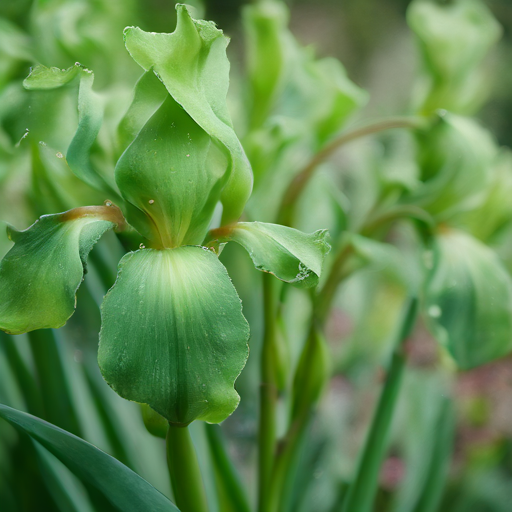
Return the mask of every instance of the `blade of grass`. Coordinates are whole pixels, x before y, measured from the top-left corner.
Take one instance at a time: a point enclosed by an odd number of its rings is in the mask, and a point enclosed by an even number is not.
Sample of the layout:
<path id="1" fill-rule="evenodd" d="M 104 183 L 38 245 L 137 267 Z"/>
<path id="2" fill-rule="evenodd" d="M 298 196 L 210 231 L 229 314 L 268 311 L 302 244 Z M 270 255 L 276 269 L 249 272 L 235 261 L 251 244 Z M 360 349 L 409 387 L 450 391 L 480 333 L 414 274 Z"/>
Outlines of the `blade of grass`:
<path id="1" fill-rule="evenodd" d="M 46 420 L 76 435 L 80 435 L 81 429 L 79 424 L 66 377 L 57 341 L 52 329 L 32 331 L 28 333 L 29 341 L 37 371 L 39 384 L 41 391 Z"/>
<path id="2" fill-rule="evenodd" d="M 436 427 L 436 441 L 430 457 L 430 461 L 427 478 L 424 487 L 417 504 L 413 512 L 436 512 L 439 507 L 451 459 L 453 444 L 455 421 L 454 409 L 452 401 L 447 397 L 441 407 Z"/>
<path id="3" fill-rule="evenodd" d="M 387 373 L 387 377 L 379 399 L 378 403 L 359 461 L 354 479 L 349 489 L 348 494 L 340 509 L 343 512 L 371 512 L 378 485 L 378 478 L 381 464 L 385 454 L 390 427 L 398 397 L 406 361 L 404 350 L 404 342 L 410 334 L 414 326 L 417 314 L 418 304 L 414 298 L 409 301 L 399 333 L 398 339 L 391 358 L 391 362 Z"/>
<path id="4" fill-rule="evenodd" d="M 226 450 L 223 438 L 221 426 L 210 424 L 205 424 L 207 439 L 214 463 L 217 485 L 221 498 L 219 507 L 222 512 L 250 512 L 250 507 L 247 499 L 247 495 L 244 489 L 234 466 Z"/>

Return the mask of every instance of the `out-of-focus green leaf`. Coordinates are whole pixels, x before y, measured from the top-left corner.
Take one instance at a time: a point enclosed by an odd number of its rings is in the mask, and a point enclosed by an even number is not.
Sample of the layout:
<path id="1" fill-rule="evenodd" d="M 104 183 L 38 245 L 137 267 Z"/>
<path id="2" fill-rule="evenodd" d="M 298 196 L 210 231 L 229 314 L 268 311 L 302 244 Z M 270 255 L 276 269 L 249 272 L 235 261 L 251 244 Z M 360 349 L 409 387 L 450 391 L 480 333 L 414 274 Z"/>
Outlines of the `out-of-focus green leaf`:
<path id="1" fill-rule="evenodd" d="M 452 456 L 455 424 L 455 411 L 453 402 L 450 398 L 444 397 L 438 415 L 435 427 L 436 436 L 430 457 L 426 481 L 423 489 L 416 506 L 413 512 L 436 512 L 439 508 L 446 482 Z"/>
<path id="2" fill-rule="evenodd" d="M 9 80 L 18 70 L 18 68 L 22 62 L 32 62 L 33 58 L 30 46 L 30 41 L 27 35 L 22 32 L 16 25 L 5 18 L 0 17 L 0 88 L 6 84 Z"/>
<path id="3" fill-rule="evenodd" d="M 135 140 L 122 155 L 116 167 L 116 180 L 126 200 L 132 205 L 127 211 L 129 222 L 142 234 L 158 247 L 172 248 L 188 244 L 199 245 L 205 236 L 222 188 L 226 181 L 226 169 L 228 164 L 224 153 L 220 151 L 211 138 L 172 97 L 168 96 L 165 101 L 140 132 Z"/>
<path id="4" fill-rule="evenodd" d="M 309 287 L 316 286 L 322 270 L 323 261 L 330 248 L 326 240 L 328 234 L 326 230 L 320 230 L 310 234 L 303 233 L 295 229 L 280 225 L 257 222 L 243 222 L 217 229 L 212 232 L 212 236 L 219 242 L 235 241 L 247 250 L 257 269 L 274 275 L 281 280 L 299 287 Z"/>
<path id="5" fill-rule="evenodd" d="M 502 149 L 492 167 L 492 178 L 484 200 L 478 208 L 465 212 L 455 219 L 457 224 L 461 225 L 474 236 L 488 243 L 497 232 L 511 222 L 512 218 L 512 202 L 509 200 L 512 195 L 512 153 L 506 149 Z"/>
<path id="6" fill-rule="evenodd" d="M 475 110 L 481 103 L 484 91 L 479 66 L 481 61 L 498 39 L 501 33 L 501 28 L 483 2 L 476 0 L 460 0 L 440 5 L 430 0 L 416 0 L 410 4 L 407 14 L 408 23 L 417 36 L 425 67 L 428 75 L 421 98 L 423 110 L 429 112 L 442 108 L 461 113 L 469 113 Z"/>
<path id="7" fill-rule="evenodd" d="M 74 312 L 76 292 L 82 281 L 86 268 L 87 255 L 103 233 L 121 222 L 118 209 L 114 206 L 79 207 L 64 213 L 43 216 L 25 231 L 17 231 L 13 228 L 9 228 L 9 236 L 16 243 L 0 263 L 0 327 L 7 332 L 17 334 L 37 329 L 62 327 Z"/>
<path id="8" fill-rule="evenodd" d="M 284 4 L 280 2 L 265 2 L 248 8 L 245 20 L 246 25 L 249 29 L 248 62 L 252 65 L 265 60 L 272 63 L 272 68 L 264 80 L 260 73 L 249 71 L 253 92 L 252 102 L 257 110 L 254 114 L 258 120 L 244 139 L 244 146 L 255 171 L 256 188 L 248 204 L 248 211 L 251 217 L 275 223 L 280 201 L 289 183 L 297 173 L 328 140 L 339 131 L 350 115 L 367 101 L 367 94 L 348 79 L 345 70 L 339 61 L 331 58 L 316 59 L 312 48 L 302 48 L 285 25 L 286 15 Z M 258 119 L 268 110 L 267 119 Z M 283 64 L 274 64 L 282 58 Z M 259 48 L 255 50 L 254 45 L 259 42 Z M 273 36 L 268 36 L 270 29 Z"/>
<path id="9" fill-rule="evenodd" d="M 100 129 L 103 119 L 103 109 L 102 100 L 91 90 L 95 75 L 77 62 L 74 66 L 64 70 L 57 68 L 47 68 L 43 66 L 38 66 L 34 68 L 24 82 L 24 87 L 29 90 L 38 91 L 52 90 L 71 85 L 75 80 L 79 80 L 78 93 L 78 126 L 75 134 L 66 152 L 67 161 L 71 169 L 77 177 L 95 189 L 106 191 L 111 195 L 110 199 L 118 200 L 118 194 L 105 176 L 101 175 L 93 165 L 90 157 L 91 149 Z"/>
<path id="10" fill-rule="evenodd" d="M 475 208 L 484 198 L 491 176 L 492 165 L 497 153 L 497 149 L 489 133 L 483 129 L 474 120 L 450 114 L 442 113 L 440 120 L 427 129 L 418 131 L 418 159 L 421 183 L 408 195 L 407 202 L 413 202 L 419 205 L 438 220 L 444 220 L 457 213 Z"/>
<path id="11" fill-rule="evenodd" d="M 42 476 L 49 491 L 61 512 L 95 512 L 88 498 L 84 488 L 63 464 L 37 442 L 33 442 L 38 456 Z"/>
<path id="12" fill-rule="evenodd" d="M 22 432 L 28 434 L 62 462 L 76 475 L 101 491 L 110 502 L 122 512 L 138 512 L 142 510 L 149 510 L 157 512 L 175 512 L 179 510 L 165 497 L 147 482 L 118 461 L 85 441 L 57 427 L 35 417 L 0 404 L 0 416 Z"/>
<path id="13" fill-rule="evenodd" d="M 124 28 L 136 14 L 136 0 L 94 0 L 94 5 L 79 1 L 47 0 L 30 0 L 31 6 L 26 8 L 28 29 L 34 41 L 33 50 L 37 62 L 49 66 L 66 67 L 76 61 L 82 62 L 90 68 L 95 70 L 103 84 L 122 81 L 129 82 L 137 76 L 136 66 L 132 65 L 130 58 L 123 50 L 123 41 L 119 36 Z M 16 0 L 16 4 L 23 3 Z"/>
<path id="14" fill-rule="evenodd" d="M 286 56 L 286 38 L 288 34 L 286 29 L 288 21 L 288 12 L 284 3 L 272 0 L 266 0 L 245 7 L 243 13 L 246 43 L 247 65 L 247 71 L 251 93 L 250 118 L 249 125 L 254 128 L 261 125 L 268 115 L 282 79 Z"/>
<path id="15" fill-rule="evenodd" d="M 217 141 L 227 154 L 229 163 L 226 174 L 228 180 L 222 192 L 223 218 L 225 223 L 235 222 L 239 217 L 252 190 L 252 173 L 243 149 L 233 129 L 227 108 L 226 99 L 229 82 L 229 62 L 226 55 L 226 48 L 228 40 L 213 22 L 192 19 L 185 5 L 177 4 L 177 28 L 172 34 L 161 34 L 145 32 L 138 28 L 130 27 L 125 30 L 125 41 L 127 49 L 136 62 L 147 71 L 152 69 L 166 87 L 172 97 L 208 135 Z"/>
<path id="16" fill-rule="evenodd" d="M 215 477 L 216 487 L 222 512 L 250 512 L 251 508 L 248 502 L 247 494 L 241 482 L 238 474 L 228 454 L 223 437 L 221 426 L 206 424 L 204 426 L 209 449 L 211 453 L 213 469 Z"/>
<path id="17" fill-rule="evenodd" d="M 104 378 L 118 394 L 125 398 L 149 405 L 170 422 L 183 425 L 199 419 L 214 423 L 220 422 L 230 415 L 238 405 L 239 397 L 232 385 L 246 363 L 248 352 L 247 341 L 249 334 L 248 325 L 242 314 L 240 300 L 224 268 L 214 253 L 204 248 L 187 246 L 174 249 L 159 250 L 145 249 L 127 255 L 121 260 L 117 282 L 106 296 L 102 308 L 102 323 L 98 359 Z"/>
<path id="18" fill-rule="evenodd" d="M 471 236 L 457 231 L 440 232 L 435 241 L 435 264 L 425 288 L 425 308 L 430 327 L 435 337 L 451 354 L 460 368 L 469 369 L 503 356 L 512 350 L 512 279 L 494 252 L 489 248 Z"/>
<path id="19" fill-rule="evenodd" d="M 438 476 L 442 478 L 433 491 L 442 488 L 446 480 L 445 464 L 451 462 L 452 452 L 447 442 L 453 431 L 452 403 L 447 395 L 451 393 L 450 379 L 452 375 L 444 369 L 433 369 L 425 364 L 425 368 L 412 365 L 406 371 L 400 404 L 397 413 L 397 428 L 393 440 L 405 465 L 408 469 L 401 484 L 394 497 L 393 512 L 408 512 L 413 511 L 428 488 L 427 482 Z"/>

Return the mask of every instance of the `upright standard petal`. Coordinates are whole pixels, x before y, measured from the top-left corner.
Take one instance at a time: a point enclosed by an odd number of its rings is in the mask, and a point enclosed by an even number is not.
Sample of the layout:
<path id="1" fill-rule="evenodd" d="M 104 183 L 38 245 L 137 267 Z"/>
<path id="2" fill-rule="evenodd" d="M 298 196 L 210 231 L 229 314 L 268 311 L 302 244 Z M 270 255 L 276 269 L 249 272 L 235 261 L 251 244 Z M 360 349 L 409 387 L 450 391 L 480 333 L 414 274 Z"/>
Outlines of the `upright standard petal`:
<path id="1" fill-rule="evenodd" d="M 119 395 L 127 399 L 147 404 L 173 424 L 186 425 L 196 419 L 217 423 L 229 416 L 238 405 L 239 397 L 232 386 L 245 364 L 248 354 L 249 327 L 242 313 L 241 302 L 223 266 L 213 252 L 201 247 L 187 246 L 174 249 L 155 250 L 146 249 L 127 254 L 121 261 L 117 281 L 106 297 L 102 307 L 102 323 L 98 358 L 103 377 Z"/>
<path id="2" fill-rule="evenodd" d="M 225 223 L 237 221 L 252 190 L 252 172 L 242 147 L 232 127 L 227 107 L 226 98 L 229 82 L 229 62 L 226 55 L 226 48 L 228 40 L 213 22 L 192 19 L 185 5 L 177 4 L 177 28 L 172 34 L 149 33 L 134 27 L 128 27 L 125 31 L 125 41 L 127 49 L 136 62 L 147 71 L 152 69 L 165 86 L 169 93 L 207 134 L 218 141 L 224 148 L 230 159 L 227 175 L 228 180 L 222 192 L 223 216 Z"/>

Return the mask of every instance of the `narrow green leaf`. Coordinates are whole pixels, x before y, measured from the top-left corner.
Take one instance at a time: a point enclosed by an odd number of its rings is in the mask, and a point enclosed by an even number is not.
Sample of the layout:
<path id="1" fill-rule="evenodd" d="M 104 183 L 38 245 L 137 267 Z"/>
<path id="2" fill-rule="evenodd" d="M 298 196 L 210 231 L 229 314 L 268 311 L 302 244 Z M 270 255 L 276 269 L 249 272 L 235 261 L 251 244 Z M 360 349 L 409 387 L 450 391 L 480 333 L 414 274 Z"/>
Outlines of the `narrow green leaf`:
<path id="1" fill-rule="evenodd" d="M 403 344 L 410 335 L 415 324 L 417 316 L 418 302 L 416 298 L 411 298 L 406 307 L 396 339 L 396 345 L 392 354 L 386 377 L 363 448 L 360 455 L 354 479 L 351 484 L 347 495 L 343 501 L 340 512 L 371 512 L 378 485 L 378 477 L 380 469 L 387 447 L 390 428 L 401 386 L 406 361 Z"/>
<path id="2" fill-rule="evenodd" d="M 42 476 L 49 491 L 61 512 L 95 512 L 88 498 L 86 491 L 62 463 L 37 442 L 34 442 L 35 450 L 38 457 Z"/>
<path id="3" fill-rule="evenodd" d="M 125 41 L 127 49 L 137 63 L 147 71 L 152 69 L 166 87 L 169 93 L 207 134 L 218 141 L 229 155 L 228 181 L 222 193 L 223 217 L 226 223 L 237 221 L 252 190 L 252 172 L 242 147 L 232 127 L 226 103 L 226 98 L 229 82 L 229 62 L 226 55 L 226 48 L 228 40 L 213 22 L 192 19 L 185 5 L 177 4 L 177 28 L 172 34 L 143 32 L 140 28 L 128 27 L 125 31 Z"/>
<path id="4" fill-rule="evenodd" d="M 508 354 L 512 349 L 512 279 L 495 253 L 489 248 L 470 235 L 455 231 L 448 231 L 438 235 L 435 242 L 435 263 L 428 280 L 425 291 L 425 308 L 430 327 L 435 337 L 451 354 L 460 368 L 467 370 Z"/>
<path id="5" fill-rule="evenodd" d="M 156 250 L 146 249 L 127 254 L 120 262 L 118 279 L 105 298 L 102 308 L 102 323 L 98 358 L 103 377 L 118 394 L 127 399 L 147 404 L 172 423 L 185 425 L 196 419 L 217 423 L 229 416 L 238 405 L 239 397 L 232 385 L 246 363 L 248 352 L 247 341 L 249 334 L 248 324 L 242 314 L 240 300 L 224 268 L 214 253 L 205 248 L 188 246 L 175 249 Z"/>
<path id="6" fill-rule="evenodd" d="M 311 234 L 306 234 L 292 228 L 275 224 L 256 222 L 243 222 L 211 231 L 212 238 L 219 242 L 235 241 L 247 250 L 257 269 L 274 275 L 281 280 L 299 287 L 309 287 L 316 286 L 322 270 L 322 266 L 325 255 L 329 252 L 330 246 L 326 240 L 328 234 L 326 230 L 319 230 Z"/>
<path id="7" fill-rule="evenodd" d="M 171 502 L 142 478 L 115 459 L 79 438 L 57 427 L 35 417 L 0 404 L 0 416 L 19 430 L 29 435 L 67 466 L 78 477 L 101 491 L 110 502 L 122 512 L 139 512 L 143 510 L 150 510 L 154 512 L 177 512 L 178 510 Z"/>
<path id="8" fill-rule="evenodd" d="M 429 466 L 426 481 L 418 502 L 413 512 L 436 512 L 439 508 L 446 482 L 452 456 L 455 425 L 455 414 L 454 405 L 451 399 L 444 397 L 435 426 L 436 438 L 430 454 L 424 454 L 429 456 Z"/>
<path id="9" fill-rule="evenodd" d="M 240 480 L 238 473 L 229 456 L 223 438 L 221 427 L 217 425 L 205 424 L 206 435 L 213 462 L 216 483 L 222 512 L 250 512 L 251 509 L 249 505 L 246 492 Z"/>
<path id="10" fill-rule="evenodd" d="M 91 249 L 104 232 L 123 222 L 118 208 L 112 206 L 94 206 L 77 208 L 64 213 L 43 216 L 25 231 L 17 231 L 13 228 L 8 228 L 8 234 L 15 244 L 0 263 L 0 329 L 12 334 L 18 334 L 36 329 L 62 327 L 74 312 L 76 292 L 82 281 L 86 270 L 86 259 Z"/>

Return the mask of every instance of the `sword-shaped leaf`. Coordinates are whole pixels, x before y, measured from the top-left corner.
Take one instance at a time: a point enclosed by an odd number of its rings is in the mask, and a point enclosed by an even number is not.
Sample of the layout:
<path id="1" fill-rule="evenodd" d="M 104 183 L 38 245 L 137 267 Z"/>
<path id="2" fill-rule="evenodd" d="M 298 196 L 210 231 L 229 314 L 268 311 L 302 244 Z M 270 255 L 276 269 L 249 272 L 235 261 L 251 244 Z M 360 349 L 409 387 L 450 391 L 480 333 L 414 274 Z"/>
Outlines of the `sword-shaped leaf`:
<path id="1" fill-rule="evenodd" d="M 27 434 L 39 443 L 62 462 L 79 478 L 97 488 L 117 508 L 123 512 L 138 512 L 145 510 L 156 512 L 179 512 L 176 506 L 163 495 L 137 474 L 114 458 L 83 440 L 45 421 L 25 413 L 0 404 L 0 417 L 7 421 L 20 431 Z"/>

